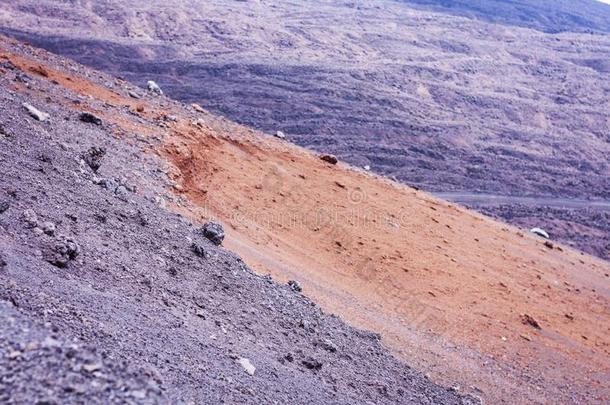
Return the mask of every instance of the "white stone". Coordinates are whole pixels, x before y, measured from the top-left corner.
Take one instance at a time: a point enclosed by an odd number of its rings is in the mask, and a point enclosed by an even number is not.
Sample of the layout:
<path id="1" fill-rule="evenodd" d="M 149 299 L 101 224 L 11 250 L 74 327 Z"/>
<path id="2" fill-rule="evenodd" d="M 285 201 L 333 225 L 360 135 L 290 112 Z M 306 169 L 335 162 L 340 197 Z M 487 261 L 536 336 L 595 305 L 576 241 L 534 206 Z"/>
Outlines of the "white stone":
<path id="1" fill-rule="evenodd" d="M 238 359 L 238 362 L 250 376 L 254 375 L 256 369 L 252 364 L 249 359 L 245 358 L 242 358 Z"/>

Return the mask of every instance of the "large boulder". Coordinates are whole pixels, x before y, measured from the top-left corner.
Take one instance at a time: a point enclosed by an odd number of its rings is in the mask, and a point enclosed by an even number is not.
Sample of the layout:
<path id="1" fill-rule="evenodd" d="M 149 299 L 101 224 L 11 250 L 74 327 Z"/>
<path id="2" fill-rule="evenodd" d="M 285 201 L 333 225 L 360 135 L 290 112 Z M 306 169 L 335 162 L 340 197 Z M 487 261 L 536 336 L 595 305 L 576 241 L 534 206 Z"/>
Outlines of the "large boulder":
<path id="1" fill-rule="evenodd" d="M 222 241 L 224 240 L 225 234 L 223 227 L 218 223 L 211 221 L 206 223 L 205 223 L 201 230 L 202 235 L 216 245 L 221 245 Z"/>

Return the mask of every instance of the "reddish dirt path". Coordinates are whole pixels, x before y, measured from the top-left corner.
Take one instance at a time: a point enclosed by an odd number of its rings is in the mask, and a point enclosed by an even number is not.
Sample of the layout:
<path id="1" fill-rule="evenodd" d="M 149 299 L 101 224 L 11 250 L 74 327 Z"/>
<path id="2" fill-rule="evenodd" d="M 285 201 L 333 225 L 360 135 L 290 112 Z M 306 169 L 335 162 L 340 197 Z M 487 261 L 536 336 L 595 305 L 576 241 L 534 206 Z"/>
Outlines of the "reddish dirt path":
<path id="1" fill-rule="evenodd" d="M 227 247 L 237 252 L 254 268 L 282 280 L 297 279 L 304 285 L 304 293 L 316 299 L 327 311 L 338 314 L 352 324 L 381 333 L 387 345 L 413 365 L 445 385 L 459 384 L 463 390 L 477 394 L 493 402 L 572 402 L 607 402 L 610 398 L 610 264 L 564 247 L 546 247 L 543 240 L 420 192 L 344 166 L 329 166 L 307 151 L 267 137 L 253 136 L 252 131 L 220 120 L 210 120 L 202 130 L 188 123 L 194 112 L 174 105 L 163 112 L 142 102 L 146 107 L 140 117 L 148 120 L 169 112 L 179 118 L 166 129 L 148 123 L 115 119 L 111 109 L 98 113 L 122 130 L 167 137 L 161 153 L 175 166 L 169 174 L 181 185 L 179 192 L 195 205 L 176 209 L 201 219 L 216 215 L 228 228 Z M 46 75 L 36 72 L 37 62 L 4 55 L 22 68 L 74 91 L 105 102 L 108 107 L 134 107 L 134 101 L 83 79 L 46 69 Z M 540 324 L 540 330 L 524 321 L 525 313 Z"/>

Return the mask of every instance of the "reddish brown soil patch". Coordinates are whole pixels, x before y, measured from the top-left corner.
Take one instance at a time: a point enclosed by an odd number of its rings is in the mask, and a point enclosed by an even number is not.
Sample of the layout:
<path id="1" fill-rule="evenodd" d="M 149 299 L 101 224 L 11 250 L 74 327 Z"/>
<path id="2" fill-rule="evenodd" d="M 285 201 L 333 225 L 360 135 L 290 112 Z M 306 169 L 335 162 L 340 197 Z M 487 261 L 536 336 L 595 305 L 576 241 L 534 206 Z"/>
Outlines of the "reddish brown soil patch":
<path id="1" fill-rule="evenodd" d="M 228 245 L 259 270 L 283 280 L 298 279 L 304 286 L 305 292 L 320 301 L 326 309 L 339 314 L 356 325 L 380 332 L 389 346 L 442 382 L 478 387 L 488 399 L 507 399 L 516 392 L 529 400 L 542 401 L 571 396 L 560 387 L 568 385 L 590 391 L 598 399 L 608 398 L 608 388 L 602 383 L 609 377 L 610 332 L 608 264 L 568 248 L 548 249 L 543 240 L 422 193 L 340 165 L 331 166 L 303 150 L 273 140 L 213 138 L 202 133 L 197 137 L 176 132 L 167 144 L 165 154 L 178 168 L 173 177 L 181 183 L 184 194 L 200 207 L 199 216 L 216 216 L 230 227 Z M 523 321 L 524 313 L 537 324 Z"/>

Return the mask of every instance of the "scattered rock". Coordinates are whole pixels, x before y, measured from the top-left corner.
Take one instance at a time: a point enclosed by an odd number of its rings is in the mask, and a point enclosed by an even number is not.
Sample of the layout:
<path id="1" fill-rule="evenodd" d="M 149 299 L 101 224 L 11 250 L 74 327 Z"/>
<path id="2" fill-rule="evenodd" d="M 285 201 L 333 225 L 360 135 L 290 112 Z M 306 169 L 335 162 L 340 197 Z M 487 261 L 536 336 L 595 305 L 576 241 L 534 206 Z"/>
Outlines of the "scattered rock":
<path id="1" fill-rule="evenodd" d="M 128 201 L 128 197 L 130 192 L 135 192 L 136 190 L 135 186 L 128 185 L 124 179 L 116 179 L 94 178 L 93 180 L 94 184 L 97 184 L 110 191 L 118 198 L 124 201 Z"/>
<path id="2" fill-rule="evenodd" d="M 145 390 L 135 390 L 129 392 L 129 396 L 130 396 L 135 399 L 139 400 L 143 400 L 146 399 L 147 395 L 147 391 Z"/>
<path id="3" fill-rule="evenodd" d="M 338 158 L 337 160 L 336 156 L 329 154 L 325 154 L 320 156 L 320 159 L 324 161 L 333 165 L 337 164 L 338 162 Z"/>
<path id="4" fill-rule="evenodd" d="M 200 118 L 192 122 L 192 125 L 201 128 L 205 128 L 206 124 L 204 120 Z"/>
<path id="5" fill-rule="evenodd" d="M 81 121 L 86 123 L 90 123 L 98 126 L 102 125 L 102 121 L 100 118 L 89 112 L 84 112 L 79 115 L 80 122 Z"/>
<path id="6" fill-rule="evenodd" d="M 222 241 L 224 240 L 225 234 L 223 227 L 218 223 L 210 221 L 205 224 L 204 225 L 201 230 L 203 236 L 210 240 L 213 244 L 217 245 L 221 245 Z"/>
<path id="7" fill-rule="evenodd" d="M 521 320 L 523 324 L 531 326 L 535 328 L 536 329 L 541 329 L 541 327 L 537 320 L 536 320 L 531 316 L 527 314 L 523 314 L 521 317 Z"/>
<path id="8" fill-rule="evenodd" d="M 211 257 L 211 254 L 207 251 L 206 247 L 200 244 L 194 242 L 191 246 L 192 251 L 198 256 L 207 259 Z"/>
<path id="9" fill-rule="evenodd" d="M 194 102 L 191 106 L 195 111 L 199 112 L 204 113 L 205 111 L 199 104 L 195 103 Z"/>
<path id="10" fill-rule="evenodd" d="M 0 68 L 3 68 L 9 70 L 15 70 L 17 69 L 13 63 L 9 60 L 4 60 L 0 62 Z"/>
<path id="11" fill-rule="evenodd" d="M 293 291 L 297 292 L 301 292 L 302 290 L 302 288 L 299 282 L 294 280 L 289 280 L 287 284 L 291 289 Z"/>
<path id="12" fill-rule="evenodd" d="M 19 71 L 16 75 L 15 80 L 19 82 L 24 83 L 28 86 L 31 79 L 28 75 L 20 72 Z"/>
<path id="13" fill-rule="evenodd" d="M 105 148 L 101 147 L 91 147 L 82 157 L 89 167 L 96 173 L 101 166 L 102 159 L 105 157 L 106 152 Z"/>
<path id="14" fill-rule="evenodd" d="M 275 135 L 274 136 L 280 139 L 285 139 L 286 137 L 282 130 L 281 132 L 280 130 L 276 131 Z"/>
<path id="15" fill-rule="evenodd" d="M 0 256 L 0 269 L 2 269 L 6 267 L 7 265 L 7 263 L 1 254 Z"/>
<path id="16" fill-rule="evenodd" d="M 315 330 L 311 322 L 305 319 L 301 319 L 299 323 L 299 326 L 305 330 L 309 332 L 314 332 Z"/>
<path id="17" fill-rule="evenodd" d="M 80 248 L 76 242 L 72 238 L 61 236 L 54 241 L 54 244 L 47 248 L 43 254 L 46 261 L 57 267 L 64 268 L 80 254 Z"/>
<path id="18" fill-rule="evenodd" d="M 163 91 L 161 89 L 155 81 L 150 80 L 147 82 L 147 86 L 148 90 L 154 93 L 161 95 L 163 95 Z"/>
<path id="19" fill-rule="evenodd" d="M 371 167 L 369 165 L 365 165 L 364 167 L 363 165 L 363 169 L 367 171 L 370 171 Z"/>
<path id="20" fill-rule="evenodd" d="M 334 353 L 338 351 L 338 347 L 330 340 L 329 339 L 325 339 L 319 343 L 319 346 L 323 348 L 325 350 L 329 352 Z"/>
<path id="21" fill-rule="evenodd" d="M 52 222 L 47 221 L 43 223 L 42 222 L 41 228 L 44 233 L 48 235 L 52 236 L 55 234 L 56 228 L 55 224 Z"/>
<path id="22" fill-rule="evenodd" d="M 128 95 L 132 98 L 136 99 L 140 99 L 140 95 L 134 91 L 130 91 L 132 90 L 128 91 Z"/>
<path id="23" fill-rule="evenodd" d="M 540 228 L 536 227 L 530 230 L 530 232 L 542 237 L 548 239 L 550 238 L 549 234 L 544 230 Z"/>
<path id="24" fill-rule="evenodd" d="M 48 71 L 42 66 L 40 65 L 32 67 L 29 70 L 32 72 L 44 77 L 49 77 Z"/>
<path id="25" fill-rule="evenodd" d="M 102 364 L 98 363 L 93 363 L 89 364 L 86 364 L 82 366 L 82 369 L 89 373 L 92 373 L 101 369 L 102 369 Z"/>
<path id="26" fill-rule="evenodd" d="M 10 206 L 9 202 L 5 201 L 0 201 L 0 214 L 1 214 L 8 210 Z"/>
<path id="27" fill-rule="evenodd" d="M 554 248 L 554 244 L 553 243 L 549 241 L 545 241 L 544 244 L 544 246 L 550 249 L 553 249 Z"/>
<path id="28" fill-rule="evenodd" d="M 115 196 L 120 199 L 124 201 L 127 201 L 128 199 L 129 192 L 127 188 L 123 185 L 119 185 L 114 191 Z"/>
<path id="29" fill-rule="evenodd" d="M 302 361 L 303 365 L 307 368 L 311 370 L 317 371 L 321 369 L 323 365 L 323 363 L 316 359 L 312 357 L 309 357 Z"/>
<path id="30" fill-rule="evenodd" d="M 33 106 L 28 103 L 23 103 L 22 106 L 26 109 L 30 116 L 31 116 L 37 120 L 43 122 L 50 118 L 50 115 L 37 109 Z"/>
<path id="31" fill-rule="evenodd" d="M 239 357 L 238 362 L 244 369 L 249 375 L 253 376 L 255 372 L 256 368 L 254 367 L 249 359 L 245 358 L 240 358 Z"/>
<path id="32" fill-rule="evenodd" d="M 33 228 L 37 227 L 38 223 L 38 219 L 37 215 L 34 210 L 30 209 L 26 209 L 22 214 L 22 218 L 28 228 Z"/>

